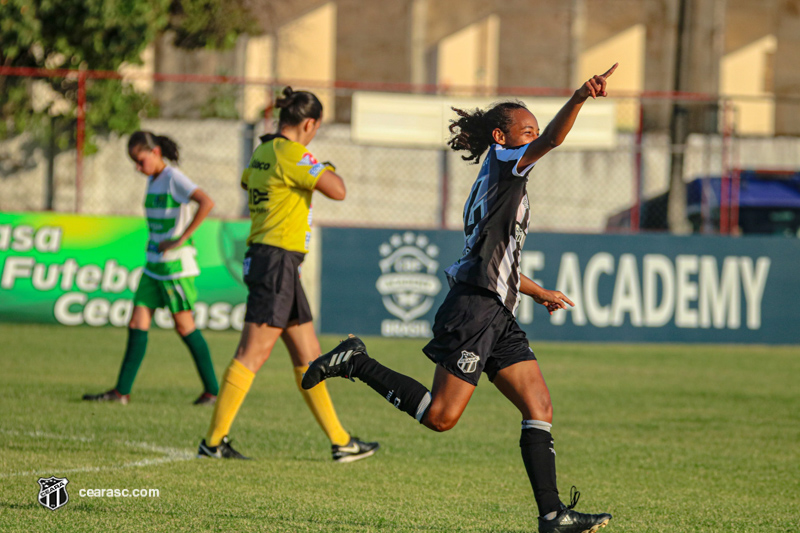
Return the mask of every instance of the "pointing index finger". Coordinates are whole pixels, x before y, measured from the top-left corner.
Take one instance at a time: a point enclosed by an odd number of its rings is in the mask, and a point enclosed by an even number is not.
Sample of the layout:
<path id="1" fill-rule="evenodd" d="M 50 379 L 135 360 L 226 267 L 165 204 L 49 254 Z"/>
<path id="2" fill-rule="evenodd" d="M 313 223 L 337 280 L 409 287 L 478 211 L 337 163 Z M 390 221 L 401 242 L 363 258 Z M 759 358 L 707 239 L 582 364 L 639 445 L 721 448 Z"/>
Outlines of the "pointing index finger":
<path id="1" fill-rule="evenodd" d="M 618 66 L 619 63 L 617 62 L 607 71 L 603 74 L 602 75 L 603 78 L 607 78 L 608 77 L 615 71 Z"/>

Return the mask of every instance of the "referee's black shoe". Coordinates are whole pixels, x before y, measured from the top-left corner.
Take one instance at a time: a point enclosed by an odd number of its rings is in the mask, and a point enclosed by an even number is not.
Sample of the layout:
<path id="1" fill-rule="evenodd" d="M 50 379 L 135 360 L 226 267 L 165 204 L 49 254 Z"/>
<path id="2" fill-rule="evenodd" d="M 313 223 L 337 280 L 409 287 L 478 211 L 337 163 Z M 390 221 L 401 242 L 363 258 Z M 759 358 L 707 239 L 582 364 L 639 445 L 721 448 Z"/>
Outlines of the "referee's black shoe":
<path id="1" fill-rule="evenodd" d="M 347 463 L 352 462 L 372 456 L 380 447 L 378 442 L 364 442 L 355 437 L 351 437 L 350 441 L 345 445 L 332 445 L 332 457 L 335 462 L 342 463 Z"/>
<path id="2" fill-rule="evenodd" d="M 613 515 L 607 513 L 595 514 L 590 514 L 580 513 L 573 510 L 577 504 L 580 497 L 580 492 L 573 486 L 571 492 L 571 502 L 569 506 L 561 504 L 561 508 L 555 518 L 548 520 L 539 517 L 539 533 L 595 533 L 597 530 L 606 526 Z"/>
<path id="3" fill-rule="evenodd" d="M 206 457 L 218 459 L 235 459 L 248 460 L 249 458 L 244 456 L 233 448 L 230 441 L 226 435 L 217 447 L 207 445 L 205 439 L 202 440 L 199 446 L 197 456 L 199 458 Z"/>
<path id="4" fill-rule="evenodd" d="M 353 359 L 358 356 L 367 354 L 366 348 L 363 342 L 357 337 L 351 334 L 335 348 L 331 351 L 319 357 L 310 364 L 303 377 L 302 382 L 303 389 L 310 389 L 326 379 L 332 377 L 345 377 L 352 380 Z"/>

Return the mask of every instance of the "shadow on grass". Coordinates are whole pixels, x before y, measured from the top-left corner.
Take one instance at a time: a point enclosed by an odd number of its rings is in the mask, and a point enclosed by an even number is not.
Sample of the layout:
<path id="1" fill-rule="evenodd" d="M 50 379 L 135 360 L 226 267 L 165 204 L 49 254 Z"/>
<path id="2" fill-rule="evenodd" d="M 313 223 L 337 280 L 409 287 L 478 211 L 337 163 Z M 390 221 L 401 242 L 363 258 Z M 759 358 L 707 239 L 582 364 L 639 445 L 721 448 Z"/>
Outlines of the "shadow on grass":
<path id="1" fill-rule="evenodd" d="M 0 509 L 9 509 L 24 510 L 28 510 L 36 508 L 43 508 L 42 505 L 36 502 L 31 503 L 23 504 L 10 503 L 0 502 Z"/>

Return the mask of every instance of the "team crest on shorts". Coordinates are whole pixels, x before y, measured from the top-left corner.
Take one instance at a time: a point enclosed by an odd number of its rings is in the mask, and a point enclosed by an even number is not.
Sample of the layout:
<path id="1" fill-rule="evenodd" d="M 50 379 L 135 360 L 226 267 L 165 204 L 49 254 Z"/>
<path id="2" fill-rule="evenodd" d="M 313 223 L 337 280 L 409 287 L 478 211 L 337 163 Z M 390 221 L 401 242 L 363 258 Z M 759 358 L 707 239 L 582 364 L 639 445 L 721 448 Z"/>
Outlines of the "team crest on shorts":
<path id="1" fill-rule="evenodd" d="M 461 357 L 457 364 L 460 370 L 466 374 L 472 373 L 476 371 L 478 362 L 480 361 L 480 357 L 474 353 L 466 351 L 462 351 Z"/>
<path id="2" fill-rule="evenodd" d="M 70 482 L 65 478 L 49 477 L 51 478 L 39 478 L 40 490 L 38 496 L 38 500 L 40 504 L 49 509 L 54 511 L 63 506 L 70 500 L 65 486 Z"/>

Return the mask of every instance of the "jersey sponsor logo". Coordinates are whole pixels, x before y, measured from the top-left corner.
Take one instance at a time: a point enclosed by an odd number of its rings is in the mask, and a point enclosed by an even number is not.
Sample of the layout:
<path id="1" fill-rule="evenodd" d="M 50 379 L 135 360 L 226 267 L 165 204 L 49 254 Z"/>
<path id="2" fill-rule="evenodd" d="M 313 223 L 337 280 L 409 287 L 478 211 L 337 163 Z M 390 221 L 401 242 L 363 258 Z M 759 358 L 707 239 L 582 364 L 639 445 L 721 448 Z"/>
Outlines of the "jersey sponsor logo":
<path id="1" fill-rule="evenodd" d="M 317 164 L 318 162 L 314 156 L 310 153 L 305 153 L 297 164 L 297 166 L 312 166 Z"/>
<path id="2" fill-rule="evenodd" d="M 326 165 L 325 165 L 321 163 L 316 163 L 318 164 L 313 165 L 311 169 L 309 170 L 309 174 L 315 177 L 316 177 L 322 172 L 326 169 Z"/>
<path id="3" fill-rule="evenodd" d="M 515 234 L 515 239 L 519 245 L 520 249 L 523 245 L 526 237 L 526 233 L 524 229 L 520 223 L 516 223 Z"/>
<path id="4" fill-rule="evenodd" d="M 40 486 L 40 490 L 38 496 L 38 500 L 40 504 L 49 509 L 54 511 L 63 506 L 70 500 L 65 486 L 70 482 L 65 478 L 59 478 L 52 476 L 49 478 L 39 478 L 38 482 Z"/>
<path id="5" fill-rule="evenodd" d="M 149 195 L 146 199 L 146 208 L 167 208 L 167 195 L 161 194 L 155 194 Z"/>
<path id="6" fill-rule="evenodd" d="M 401 320 L 383 320 L 382 325 L 382 333 L 386 336 L 429 336 L 430 322 L 417 320 L 432 308 L 435 298 L 441 290 L 441 282 L 437 276 L 439 247 L 429 242 L 427 235 L 410 232 L 393 234 L 388 241 L 381 244 L 379 251 L 383 258 L 378 262 L 381 273 L 376 282 L 376 287 L 388 312 Z"/>
<path id="7" fill-rule="evenodd" d="M 466 374 L 475 372 L 477 369 L 477 365 L 480 360 L 480 357 L 474 353 L 466 351 L 462 351 L 462 355 L 457 364 L 460 370 Z"/>
<path id="8" fill-rule="evenodd" d="M 269 201 L 269 192 L 263 192 L 256 189 L 252 188 L 247 192 L 249 192 L 250 202 L 252 205 L 256 205 L 262 202 Z"/>
<path id="9" fill-rule="evenodd" d="M 253 159 L 250 163 L 249 168 L 265 171 L 269 170 L 271 168 L 271 164 L 268 162 L 264 162 Z"/>

